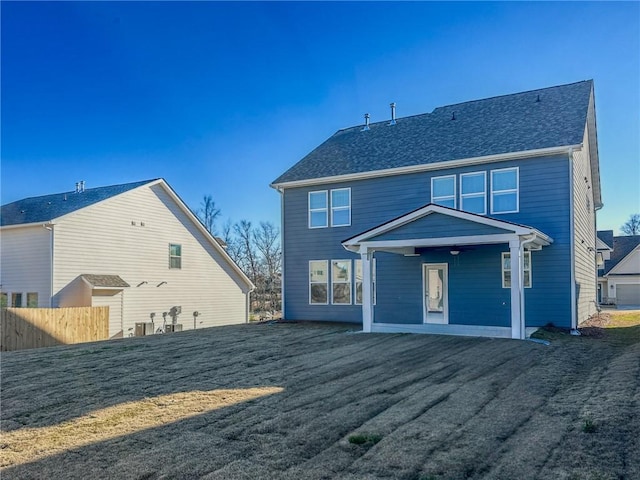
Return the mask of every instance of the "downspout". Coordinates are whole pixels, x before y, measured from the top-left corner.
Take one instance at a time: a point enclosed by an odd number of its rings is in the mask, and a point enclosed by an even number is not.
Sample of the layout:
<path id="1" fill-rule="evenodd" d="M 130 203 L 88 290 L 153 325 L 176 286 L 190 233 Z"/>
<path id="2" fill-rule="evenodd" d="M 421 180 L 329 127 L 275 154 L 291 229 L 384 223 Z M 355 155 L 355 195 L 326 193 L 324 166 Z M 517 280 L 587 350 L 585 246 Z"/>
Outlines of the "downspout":
<path id="1" fill-rule="evenodd" d="M 284 238 L 284 230 L 285 224 L 284 220 L 285 216 L 284 197 L 284 188 L 278 187 L 277 186 L 277 190 L 280 194 L 281 202 L 281 223 L 280 232 L 281 254 L 281 277 L 280 281 L 281 285 L 281 304 L 282 320 L 285 320 L 285 261 Z"/>
<path id="2" fill-rule="evenodd" d="M 54 248 L 54 244 L 53 223 L 43 224 L 44 228 L 49 231 L 50 239 L 49 257 L 50 275 L 50 285 L 49 298 L 48 302 L 49 304 L 49 308 L 53 308 L 53 287 L 54 271 L 53 256 Z"/>
<path id="3" fill-rule="evenodd" d="M 525 310 L 525 304 L 524 269 L 524 259 L 525 247 L 533 243 L 536 238 L 536 234 L 531 234 L 522 239 L 521 243 L 522 255 L 522 267 L 520 271 L 522 276 L 520 284 L 521 286 L 521 313 L 520 317 L 521 327 L 521 332 L 522 338 L 526 339 L 527 337 L 526 333 Z"/>
<path id="4" fill-rule="evenodd" d="M 571 314 L 571 335 L 579 335 L 579 331 L 577 329 L 577 304 L 576 291 L 575 268 L 575 227 L 574 208 L 575 204 L 574 191 L 574 180 L 573 157 L 573 147 L 570 147 L 568 154 L 569 175 L 570 181 L 569 186 L 569 190 L 570 238 L 570 280 Z"/>

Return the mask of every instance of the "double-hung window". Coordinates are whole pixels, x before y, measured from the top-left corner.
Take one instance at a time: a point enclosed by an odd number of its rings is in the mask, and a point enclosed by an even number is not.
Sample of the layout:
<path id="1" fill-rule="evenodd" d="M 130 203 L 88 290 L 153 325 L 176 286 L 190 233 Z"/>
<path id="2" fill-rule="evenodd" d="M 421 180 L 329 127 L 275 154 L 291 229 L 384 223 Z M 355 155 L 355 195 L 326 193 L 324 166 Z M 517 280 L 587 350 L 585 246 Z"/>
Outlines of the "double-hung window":
<path id="1" fill-rule="evenodd" d="M 355 272 L 355 304 L 360 305 L 362 304 L 363 274 L 362 260 L 360 259 L 356 259 L 354 268 Z M 376 261 L 375 257 L 372 261 L 371 269 L 372 281 L 372 303 L 375 304 L 376 302 Z"/>
<path id="2" fill-rule="evenodd" d="M 472 173 L 460 174 L 460 192 L 461 210 L 482 215 L 486 215 L 486 172 L 476 172 Z"/>
<path id="3" fill-rule="evenodd" d="M 28 292 L 26 297 L 27 301 L 27 307 L 32 308 L 37 308 L 38 306 L 38 293 L 36 292 Z"/>
<path id="4" fill-rule="evenodd" d="M 351 304 L 351 260 L 332 260 L 332 304 Z"/>
<path id="5" fill-rule="evenodd" d="M 22 293 L 13 292 L 11 296 L 12 299 L 11 304 L 12 307 L 22 307 Z"/>
<path id="6" fill-rule="evenodd" d="M 169 269 L 181 269 L 181 244 L 169 244 Z"/>
<path id="7" fill-rule="evenodd" d="M 314 192 L 309 192 L 308 196 L 309 228 L 323 228 L 328 226 L 328 191 L 316 191 Z"/>
<path id="8" fill-rule="evenodd" d="M 309 304 L 328 304 L 328 261 L 324 260 L 309 261 Z"/>
<path id="9" fill-rule="evenodd" d="M 509 252 L 504 252 L 502 255 L 502 288 L 511 288 L 511 261 Z M 525 288 L 531 288 L 532 283 L 531 280 L 531 251 L 524 251 L 524 278 L 523 283 Z"/>
<path id="10" fill-rule="evenodd" d="M 491 214 L 510 213 L 517 213 L 519 210 L 519 172 L 517 167 L 495 170 L 491 170 Z"/>
<path id="11" fill-rule="evenodd" d="M 342 188 L 340 189 L 335 189 L 331 190 L 331 227 L 344 226 L 349 226 L 351 223 L 351 188 Z"/>
<path id="12" fill-rule="evenodd" d="M 431 203 L 437 204 L 445 207 L 456 208 L 456 186 L 455 175 L 448 175 L 450 176 L 432 177 L 431 182 Z"/>

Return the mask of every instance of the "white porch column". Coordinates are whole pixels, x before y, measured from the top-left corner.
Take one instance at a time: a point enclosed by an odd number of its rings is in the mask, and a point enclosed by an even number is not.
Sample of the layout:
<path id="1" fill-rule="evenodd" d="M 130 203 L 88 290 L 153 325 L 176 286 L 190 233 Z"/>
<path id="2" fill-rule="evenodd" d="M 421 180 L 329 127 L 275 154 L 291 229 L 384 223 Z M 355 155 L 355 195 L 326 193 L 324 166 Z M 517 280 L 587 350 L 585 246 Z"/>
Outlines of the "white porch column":
<path id="1" fill-rule="evenodd" d="M 524 312 L 523 279 L 524 258 L 523 247 L 519 239 L 509 241 L 510 253 L 511 283 L 510 294 L 511 292 L 511 320 L 512 338 L 517 339 L 525 339 Z"/>
<path id="2" fill-rule="evenodd" d="M 372 252 L 367 249 L 367 247 L 361 247 L 360 251 L 362 262 L 362 273 L 363 277 L 362 282 L 362 308 L 363 328 L 363 332 L 367 333 L 371 333 L 372 329 L 373 315 L 372 282 L 372 271 L 371 264 Z"/>

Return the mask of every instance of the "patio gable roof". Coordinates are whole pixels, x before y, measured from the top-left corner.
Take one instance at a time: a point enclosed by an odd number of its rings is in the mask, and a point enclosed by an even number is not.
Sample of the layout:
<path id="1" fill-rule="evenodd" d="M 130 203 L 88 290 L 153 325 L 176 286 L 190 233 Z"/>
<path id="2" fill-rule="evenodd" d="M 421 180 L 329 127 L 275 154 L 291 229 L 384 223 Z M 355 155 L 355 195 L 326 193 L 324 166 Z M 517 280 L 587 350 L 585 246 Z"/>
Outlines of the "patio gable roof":
<path id="1" fill-rule="evenodd" d="M 361 252 L 361 247 L 371 250 L 379 250 L 405 254 L 412 253 L 414 248 L 427 247 L 505 243 L 514 240 L 519 240 L 527 244 L 527 248 L 537 249 L 550 244 L 553 240 L 547 235 L 532 227 L 462 211 L 430 203 L 418 209 L 384 223 L 348 239 L 342 242 L 343 247 L 350 251 Z"/>

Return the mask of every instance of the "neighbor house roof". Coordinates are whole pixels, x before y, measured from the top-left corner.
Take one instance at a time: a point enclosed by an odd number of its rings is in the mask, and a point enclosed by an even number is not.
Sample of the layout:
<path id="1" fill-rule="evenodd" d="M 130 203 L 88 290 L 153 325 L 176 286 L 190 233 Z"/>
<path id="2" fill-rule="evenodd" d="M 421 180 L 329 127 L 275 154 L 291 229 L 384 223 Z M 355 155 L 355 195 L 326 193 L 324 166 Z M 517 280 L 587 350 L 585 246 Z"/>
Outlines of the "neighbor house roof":
<path id="1" fill-rule="evenodd" d="M 624 259 L 638 246 L 640 245 L 640 235 L 632 235 L 630 236 L 619 236 L 613 237 L 613 249 L 610 255 L 610 259 L 605 261 L 603 275 L 607 274 Z"/>
<path id="2" fill-rule="evenodd" d="M 338 176 L 504 154 L 578 145 L 583 143 L 589 105 L 592 97 L 593 82 L 589 80 L 576 83 L 439 107 L 432 112 L 398 119 L 395 126 L 386 121 L 371 124 L 369 130 L 364 130 L 362 125 L 340 130 L 307 155 L 273 182 L 273 186 L 312 179 Z"/>
<path id="3" fill-rule="evenodd" d="M 2 206 L 0 213 L 0 226 L 5 226 L 38 223 L 44 223 L 123 193 L 156 180 L 156 179 L 123 184 L 87 189 L 80 193 L 72 191 L 22 199 Z"/>
<path id="4" fill-rule="evenodd" d="M 597 231 L 597 236 L 602 242 L 608 246 L 608 247 L 613 248 L 614 242 L 614 234 L 613 230 L 608 230 L 604 231 Z"/>
<path id="5" fill-rule="evenodd" d="M 108 275 L 86 274 L 82 274 L 81 276 L 91 287 L 96 288 L 121 288 L 130 287 L 130 285 L 126 282 L 118 275 Z"/>

